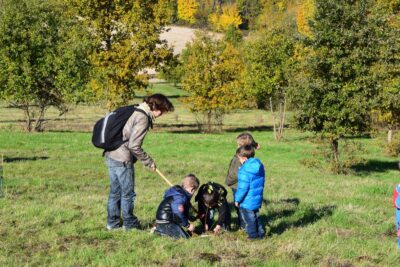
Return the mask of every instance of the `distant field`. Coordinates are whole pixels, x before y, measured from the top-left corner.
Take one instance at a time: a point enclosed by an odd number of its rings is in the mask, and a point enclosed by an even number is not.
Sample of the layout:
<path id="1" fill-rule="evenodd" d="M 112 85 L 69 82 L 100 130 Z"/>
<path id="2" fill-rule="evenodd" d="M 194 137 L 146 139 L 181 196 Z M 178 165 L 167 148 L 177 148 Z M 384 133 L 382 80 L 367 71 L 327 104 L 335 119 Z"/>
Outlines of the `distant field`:
<path id="1" fill-rule="evenodd" d="M 156 174 L 145 170 L 140 163 L 136 164 L 136 193 L 135 212 L 146 227 L 143 231 L 121 232 L 109 232 L 105 230 L 106 204 L 109 187 L 106 167 L 100 151 L 91 145 L 89 131 L 93 123 L 105 110 L 99 107 L 76 107 L 62 120 L 58 120 L 55 111 L 50 112 L 47 132 L 27 134 L 19 129 L 19 113 L 1 106 L 0 111 L 0 153 L 5 155 L 4 176 L 4 198 L 0 198 L 0 266 L 213 266 L 397 266 L 400 259 L 394 227 L 394 208 L 390 205 L 393 186 L 400 181 L 396 159 L 385 156 L 383 149 L 384 136 L 380 135 L 374 139 L 366 138 L 354 139 L 366 146 L 366 165 L 358 166 L 351 175 L 332 175 L 321 169 L 310 169 L 299 163 L 302 159 L 311 157 L 316 147 L 312 134 L 289 129 L 283 142 L 274 142 L 269 113 L 261 111 L 242 111 L 227 116 L 225 123 L 226 131 L 219 134 L 203 134 L 194 132 L 195 118 L 173 97 L 179 115 L 169 114 L 156 123 L 160 126 L 146 136 L 144 148 L 155 160 L 160 170 L 176 184 L 187 172 L 196 173 L 203 183 L 212 180 L 223 184 L 230 160 L 235 150 L 235 137 L 244 129 L 250 128 L 255 138 L 262 146 L 257 155 L 265 164 L 267 172 L 262 219 L 266 224 L 267 237 L 263 241 L 248 242 L 243 232 L 235 230 L 220 236 L 202 237 L 176 241 L 152 235 L 149 230 L 154 221 L 156 209 L 167 186 Z M 179 90 L 167 85 L 157 85 L 152 91 L 175 96 L 184 94 Z"/>

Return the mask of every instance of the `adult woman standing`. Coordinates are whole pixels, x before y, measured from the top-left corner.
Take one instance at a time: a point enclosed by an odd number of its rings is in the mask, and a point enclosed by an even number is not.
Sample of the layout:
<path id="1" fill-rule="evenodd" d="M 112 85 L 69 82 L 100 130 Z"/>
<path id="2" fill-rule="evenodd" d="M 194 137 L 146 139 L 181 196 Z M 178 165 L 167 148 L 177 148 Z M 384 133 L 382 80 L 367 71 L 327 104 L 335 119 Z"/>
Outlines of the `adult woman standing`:
<path id="1" fill-rule="evenodd" d="M 143 150 L 142 145 L 144 139 L 149 129 L 156 118 L 161 116 L 167 112 L 172 112 L 174 107 L 167 97 L 161 94 L 155 94 L 144 98 L 144 101 L 136 108 L 145 112 L 134 112 L 127 121 L 123 129 L 123 139 L 128 141 L 115 150 L 111 151 L 105 153 L 106 160 L 106 164 L 108 168 L 110 180 L 110 192 L 107 205 L 107 229 L 110 230 L 116 229 L 121 227 L 120 222 L 122 213 L 122 226 L 126 231 L 135 228 L 139 228 L 139 220 L 133 213 L 135 196 L 134 183 L 134 164 L 138 159 L 148 168 L 155 171 L 156 167 L 154 160 Z"/>

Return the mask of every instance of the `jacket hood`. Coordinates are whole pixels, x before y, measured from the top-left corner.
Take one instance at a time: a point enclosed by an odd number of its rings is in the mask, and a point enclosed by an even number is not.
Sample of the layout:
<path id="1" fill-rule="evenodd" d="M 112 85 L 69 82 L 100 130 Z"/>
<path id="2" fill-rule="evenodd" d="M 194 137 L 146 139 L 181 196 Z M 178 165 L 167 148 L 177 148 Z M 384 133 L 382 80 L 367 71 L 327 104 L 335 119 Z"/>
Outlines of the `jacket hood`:
<path id="1" fill-rule="evenodd" d="M 258 174 L 260 173 L 263 166 L 260 160 L 256 158 L 249 158 L 249 159 L 245 161 L 245 162 L 242 166 L 246 165 L 246 171 L 253 174 Z"/>
<path id="2" fill-rule="evenodd" d="M 148 114 L 152 121 L 153 122 L 155 121 L 155 117 L 154 117 L 153 113 L 147 103 L 143 102 L 144 103 L 139 104 L 138 109 L 140 109 L 144 111 Z"/>
<path id="3" fill-rule="evenodd" d="M 189 198 L 191 198 L 191 196 L 189 192 L 188 192 L 180 186 L 176 185 L 167 190 L 164 194 L 164 198 L 165 198 L 176 195 L 181 195 L 183 194 Z"/>

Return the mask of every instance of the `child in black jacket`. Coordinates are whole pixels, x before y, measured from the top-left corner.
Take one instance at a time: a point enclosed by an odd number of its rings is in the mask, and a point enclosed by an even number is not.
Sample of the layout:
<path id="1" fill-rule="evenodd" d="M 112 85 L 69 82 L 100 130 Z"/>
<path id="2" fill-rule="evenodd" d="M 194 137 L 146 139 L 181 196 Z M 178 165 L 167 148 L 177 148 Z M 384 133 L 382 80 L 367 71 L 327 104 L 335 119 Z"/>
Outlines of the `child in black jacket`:
<path id="1" fill-rule="evenodd" d="M 194 175 L 189 173 L 182 181 L 182 186 L 176 185 L 170 188 L 165 192 L 164 197 L 158 208 L 156 215 L 156 228 L 154 233 L 165 236 L 169 236 L 176 239 L 183 238 L 189 238 L 190 236 L 187 232 L 194 232 L 194 224 L 189 223 L 188 218 L 189 220 L 190 199 L 199 186 L 199 179 Z"/>
<path id="2" fill-rule="evenodd" d="M 203 225 L 205 231 L 212 230 L 216 234 L 220 233 L 221 229 L 230 230 L 230 211 L 229 206 L 227 200 L 227 190 L 221 185 L 217 183 L 212 182 L 208 182 L 200 187 L 198 192 L 195 198 L 195 201 L 198 202 L 198 215 Z M 218 210 L 219 216 L 214 228 L 213 218 L 215 210 Z"/>

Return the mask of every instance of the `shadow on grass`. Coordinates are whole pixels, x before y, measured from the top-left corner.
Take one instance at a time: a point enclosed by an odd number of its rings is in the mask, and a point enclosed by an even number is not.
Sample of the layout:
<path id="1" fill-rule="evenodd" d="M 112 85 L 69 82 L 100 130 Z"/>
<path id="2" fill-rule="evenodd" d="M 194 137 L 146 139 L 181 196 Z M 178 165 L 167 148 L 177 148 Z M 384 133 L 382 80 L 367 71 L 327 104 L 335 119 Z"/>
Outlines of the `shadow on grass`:
<path id="1" fill-rule="evenodd" d="M 178 124 L 155 124 L 154 126 L 154 130 L 158 131 L 157 130 L 165 132 L 174 133 L 201 133 L 197 124 L 182 124 L 176 123 Z"/>
<path id="2" fill-rule="evenodd" d="M 269 218 L 265 215 L 260 216 L 262 220 L 266 221 L 269 228 L 268 237 L 275 234 L 279 235 L 292 228 L 297 227 L 303 227 L 312 224 L 325 217 L 331 216 L 336 208 L 336 206 L 325 206 L 320 208 L 308 207 L 302 213 L 301 217 L 293 221 L 286 220 L 281 222 L 276 225 L 270 226 L 268 220 L 272 220 L 274 218 Z M 297 212 L 295 211 L 297 210 L 289 209 L 278 212 L 275 216 L 275 218 L 282 217 L 287 217 Z M 269 217 L 273 217 L 275 215 L 273 214 L 269 216 Z"/>
<path id="3" fill-rule="evenodd" d="M 258 126 L 240 127 L 230 127 L 224 131 L 229 132 L 246 132 L 251 131 L 249 132 L 258 131 L 273 131 L 273 127 L 272 126 L 268 126 L 262 125 L 264 126 Z"/>
<path id="4" fill-rule="evenodd" d="M 298 208 L 299 202 L 300 204 L 300 199 L 296 198 L 290 198 L 286 199 L 281 199 L 276 201 L 276 200 L 271 201 L 266 199 L 263 199 L 263 204 L 267 206 L 274 205 L 281 205 L 283 204 L 285 208 L 280 210 L 269 213 L 266 215 L 261 215 L 261 221 L 264 222 L 264 225 L 268 226 L 275 220 L 280 218 L 289 217 L 295 213 Z"/>
<path id="5" fill-rule="evenodd" d="M 400 163 L 393 161 L 386 161 L 374 160 L 370 160 L 366 163 L 358 164 L 351 167 L 352 170 L 356 172 L 356 174 L 363 175 L 367 175 L 373 172 L 386 172 L 392 170 L 398 170 L 400 166 L 399 165 Z"/>
<path id="6" fill-rule="evenodd" d="M 154 130 L 162 131 L 172 133 L 207 133 L 207 131 L 203 130 L 201 130 L 197 124 L 158 124 L 154 125 Z M 272 126 L 261 126 L 245 127 L 223 126 L 223 129 L 220 131 L 216 130 L 209 132 L 212 133 L 237 132 L 260 131 L 271 131 L 273 130 Z"/>
<path id="7" fill-rule="evenodd" d="M 26 121 L 21 119 L 16 119 L 14 120 L 0 120 L 0 123 L 23 123 Z"/>
<path id="8" fill-rule="evenodd" d="M 166 94 L 167 97 L 173 99 L 177 99 L 182 97 L 186 97 L 186 95 L 180 95 L 174 94 L 176 95 L 170 95 Z M 139 95 L 136 95 L 135 94 L 134 99 L 142 99 L 146 96 Z"/>
<path id="9" fill-rule="evenodd" d="M 300 199 L 296 198 L 286 198 L 288 199 L 272 200 L 272 201 L 267 199 L 263 199 L 263 203 L 264 205 L 277 204 L 291 204 L 298 205 L 300 203 Z"/>
<path id="10" fill-rule="evenodd" d="M 279 218 L 288 217 L 294 214 L 298 208 L 297 208 L 301 200 L 297 198 L 286 198 L 288 199 L 271 200 L 263 199 L 263 205 L 267 206 L 276 205 L 284 205 L 285 207 L 284 209 L 264 215 L 264 214 L 260 215 L 260 219 L 263 225 L 269 227 L 271 222 Z M 231 212 L 231 223 L 235 224 L 231 231 L 235 232 L 239 230 L 239 225 L 238 216 L 232 216 L 232 215 L 237 214 L 236 209 L 233 202 L 229 203 Z"/>
<path id="11" fill-rule="evenodd" d="M 30 161 L 45 160 L 49 158 L 50 157 L 43 156 L 39 156 L 41 157 L 34 156 L 36 157 L 15 157 L 13 158 L 5 157 L 4 160 L 5 163 L 9 163 L 21 161 Z"/>

